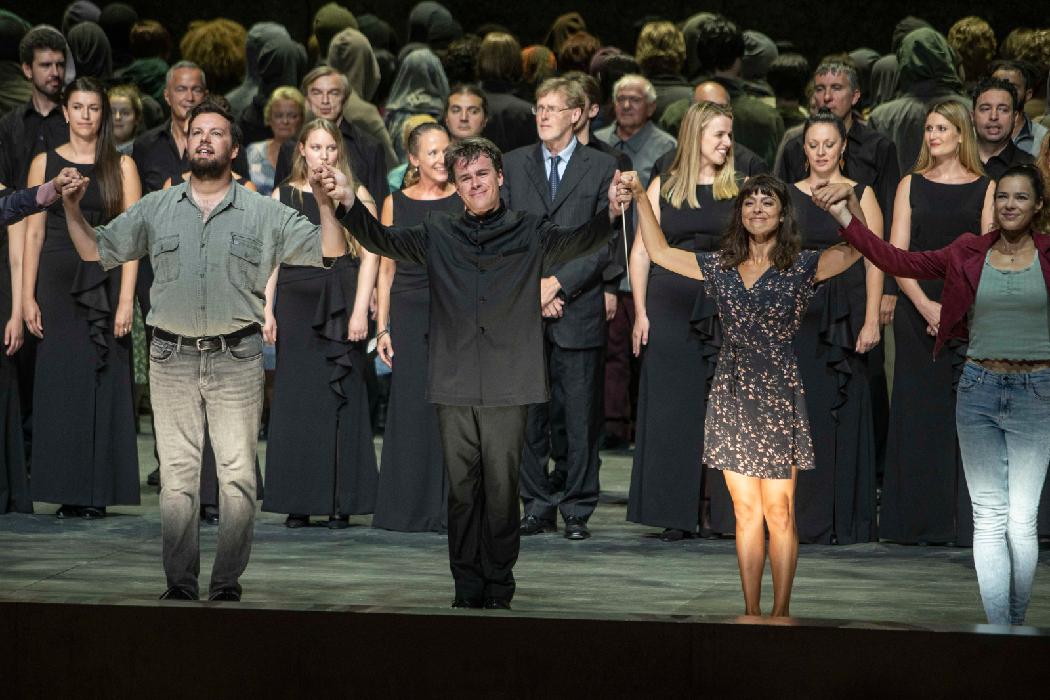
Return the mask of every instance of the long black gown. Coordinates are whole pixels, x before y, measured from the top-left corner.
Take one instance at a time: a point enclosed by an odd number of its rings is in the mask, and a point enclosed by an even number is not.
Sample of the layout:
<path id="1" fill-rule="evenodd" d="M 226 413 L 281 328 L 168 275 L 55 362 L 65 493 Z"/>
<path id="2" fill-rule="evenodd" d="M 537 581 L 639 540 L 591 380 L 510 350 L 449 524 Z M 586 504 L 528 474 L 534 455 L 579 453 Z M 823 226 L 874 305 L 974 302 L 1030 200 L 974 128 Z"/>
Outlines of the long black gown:
<path id="1" fill-rule="evenodd" d="M 864 356 L 855 353 L 856 340 L 864 322 L 867 296 L 865 263 L 861 260 L 839 275 L 818 286 L 793 342 L 803 381 L 817 468 L 799 473 L 796 490 L 796 519 L 799 538 L 801 542 L 849 544 L 876 540 L 876 455 L 870 386 Z M 813 203 L 811 197 L 792 185 L 790 192 L 805 249 L 822 250 L 841 242 L 836 220 Z M 865 185 L 855 186 L 858 199 L 862 197 Z"/>
<path id="2" fill-rule="evenodd" d="M 425 266 L 398 261 L 390 293 L 390 329 L 393 348 L 395 353 L 373 526 L 398 531 L 444 531 L 447 523 L 447 482 L 435 406 L 426 402 L 429 304 L 428 276 Z M 438 200 L 413 200 L 397 190 L 393 194 L 393 222 L 398 226 L 411 226 L 421 223 L 429 212 L 440 211 L 455 213 L 464 210 L 458 193 Z"/>
<path id="3" fill-rule="evenodd" d="M 927 323 L 904 293 L 899 294 L 894 319 L 895 363 L 879 528 L 880 538 L 903 543 L 954 543 L 960 546 L 972 545 L 972 509 L 958 450 L 955 421 L 956 383 L 965 359 L 966 345 L 955 340 L 946 343 L 937 360 L 933 361 L 934 338 L 926 332 Z M 965 232 L 980 233 L 980 219 L 989 180 L 984 176 L 969 184 L 939 184 L 915 173 L 911 180 L 911 251 L 940 249 Z M 918 283 L 930 300 L 939 301 L 943 288 L 943 280 L 925 280 Z"/>
<path id="4" fill-rule="evenodd" d="M 44 241 L 40 257 L 36 294 L 45 335 L 38 345 L 34 386 L 31 490 L 34 500 L 63 504 L 100 507 L 139 503 L 138 459 L 132 407 L 131 334 L 119 339 L 113 338 L 113 318 L 119 298 L 121 267 L 105 272 L 98 263 L 81 261 L 70 239 L 63 207 L 60 201 L 48 209 Z M 52 150 L 47 153 L 45 180 L 53 178 L 64 167 L 74 167 L 92 180 L 80 205 L 89 224 L 101 225 L 105 220 L 98 179 L 94 177 L 94 166 L 70 163 Z"/>
<path id="5" fill-rule="evenodd" d="M 375 502 L 377 469 L 362 366 L 368 361 L 362 342 L 347 341 L 348 324 L 355 300 L 359 262 L 349 255 L 336 259 L 331 269 L 281 264 L 278 274 L 274 312 L 277 324 L 277 356 L 267 448 L 263 510 L 278 513 L 333 516 L 372 513 Z M 320 223 L 320 212 L 313 196 L 286 185 L 280 188 L 280 202 L 300 211 L 315 223 Z"/>
<path id="6" fill-rule="evenodd" d="M 713 304 L 707 301 L 702 282 L 683 277 L 652 263 L 646 294 L 646 310 L 650 322 L 649 339 L 641 361 L 636 437 L 628 505 L 627 520 L 643 524 L 694 532 L 700 524 L 703 480 L 703 438 L 707 395 L 718 352 L 692 324 L 694 309 L 708 307 L 707 323 L 716 323 Z M 671 246 L 693 252 L 718 250 L 720 238 L 732 215 L 734 199 L 714 200 L 710 184 L 697 187 L 698 209 L 685 204 L 676 210 L 664 197 L 660 197 L 661 227 Z M 711 473 L 708 488 L 725 488 L 721 474 Z"/>
<path id="7" fill-rule="evenodd" d="M 0 514 L 11 512 L 32 513 L 32 508 L 26 468 L 21 407 L 17 369 L 13 357 L 8 357 L 0 345 Z M 12 302 L 10 268 L 6 263 L 8 256 L 7 227 L 0 227 L 0 238 L 4 241 L 0 245 L 0 328 L 10 318 Z"/>

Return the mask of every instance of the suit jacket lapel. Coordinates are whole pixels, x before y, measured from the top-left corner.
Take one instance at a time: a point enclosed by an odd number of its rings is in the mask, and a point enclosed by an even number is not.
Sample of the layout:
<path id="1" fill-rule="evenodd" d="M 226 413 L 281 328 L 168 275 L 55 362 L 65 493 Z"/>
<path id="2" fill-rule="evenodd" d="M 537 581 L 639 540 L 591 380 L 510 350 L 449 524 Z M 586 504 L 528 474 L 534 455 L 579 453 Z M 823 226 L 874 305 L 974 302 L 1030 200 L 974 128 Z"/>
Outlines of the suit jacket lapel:
<path id="1" fill-rule="evenodd" d="M 590 166 L 586 146 L 578 142 L 576 147 L 559 184 L 556 197 L 550 210 L 551 215 L 565 202 L 570 194 L 583 180 Z"/>
<path id="2" fill-rule="evenodd" d="M 533 149 L 530 157 L 525 160 L 527 174 L 530 181 L 536 189 L 540 199 L 544 204 L 547 215 L 552 214 L 552 205 L 550 195 L 548 178 L 547 177 L 540 144 L 537 144 Z"/>

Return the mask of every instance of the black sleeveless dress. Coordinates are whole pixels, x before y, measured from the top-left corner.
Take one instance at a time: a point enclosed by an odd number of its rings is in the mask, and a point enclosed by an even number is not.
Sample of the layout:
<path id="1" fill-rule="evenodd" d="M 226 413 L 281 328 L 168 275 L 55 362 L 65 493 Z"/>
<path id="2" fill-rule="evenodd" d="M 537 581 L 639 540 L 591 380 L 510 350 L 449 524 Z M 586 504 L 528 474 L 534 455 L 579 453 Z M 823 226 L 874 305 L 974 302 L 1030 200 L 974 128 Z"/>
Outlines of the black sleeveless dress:
<path id="1" fill-rule="evenodd" d="M 139 503 L 138 458 L 132 403 L 131 337 L 113 338 L 113 317 L 119 300 L 121 268 L 105 272 L 98 263 L 81 261 L 71 242 L 62 203 L 58 202 L 47 210 L 45 237 L 40 257 L 36 291 L 45 336 L 38 344 L 34 385 L 32 461 L 32 499 L 68 505 L 100 507 Z M 106 221 L 94 165 L 74 164 L 49 150 L 44 180 L 52 179 L 63 167 L 74 167 L 92 180 L 80 206 L 89 224 L 98 226 Z"/>
<path id="2" fill-rule="evenodd" d="M 956 383 L 965 359 L 965 344 L 953 340 L 945 344 L 937 360 L 933 361 L 934 337 L 926 333 L 927 322 L 903 293 L 899 294 L 894 319 L 895 361 L 879 528 L 880 538 L 906 543 L 954 543 L 960 546 L 972 545 L 972 509 L 959 454 L 955 424 Z M 989 179 L 984 176 L 969 184 L 939 184 L 915 173 L 911 179 L 911 251 L 941 249 L 965 232 L 980 233 L 980 220 Z M 943 288 L 943 280 L 923 280 L 918 283 L 930 300 L 939 301 Z"/>
<path id="3" fill-rule="evenodd" d="M 8 357 L 0 346 L 0 514 L 11 512 L 32 513 L 32 508 L 26 466 L 20 395 L 17 368 L 13 357 Z M 8 247 L 7 226 L 0 226 L 0 314 L 0 328 L 10 318 L 12 305 L 10 268 L 8 264 Z"/>
<path id="4" fill-rule="evenodd" d="M 373 526 L 396 531 L 442 531 L 446 529 L 447 509 L 447 481 L 435 406 L 426 401 L 429 306 L 429 282 L 425 266 L 398 261 L 390 295 L 390 332 L 394 353 L 394 359 L 377 497 Z M 397 191 L 393 193 L 393 223 L 398 226 L 410 226 L 422 223 L 429 212 L 461 213 L 464 209 L 458 193 L 439 200 L 414 200 Z"/>
<path id="5" fill-rule="evenodd" d="M 652 263 L 646 293 L 646 312 L 651 326 L 641 362 L 635 448 L 628 505 L 627 520 L 642 524 L 695 532 L 701 521 L 704 420 L 707 408 L 706 399 L 717 356 L 717 347 L 705 341 L 705 336 L 691 325 L 694 309 L 709 306 L 708 322 L 716 323 L 713 304 L 708 304 L 702 283 L 671 272 Z M 671 246 L 692 252 L 717 251 L 722 235 L 731 218 L 735 199 L 714 200 L 711 184 L 697 187 L 698 209 L 684 202 L 682 208 L 675 208 L 664 198 L 660 199 L 661 227 Z M 722 482 L 720 474 L 710 480 Z"/>
<path id="6" fill-rule="evenodd" d="M 367 359 L 363 342 L 350 342 L 346 339 L 357 286 L 359 261 L 348 255 L 336 259 L 331 268 L 280 265 L 274 309 L 277 325 L 276 363 L 266 457 L 264 510 L 277 513 L 333 516 L 372 513 L 378 477 L 363 369 Z M 319 209 L 313 196 L 286 185 L 280 187 L 280 202 L 305 214 L 313 223 L 320 223 Z"/>
<path id="7" fill-rule="evenodd" d="M 799 473 L 796 490 L 796 522 L 801 542 L 849 544 L 876 540 L 876 461 L 871 394 L 864 356 L 855 352 L 857 337 L 864 323 L 867 297 L 865 263 L 861 259 L 847 270 L 818 286 L 793 342 L 804 387 L 817 468 Z M 837 222 L 794 185 L 789 188 L 805 249 L 820 251 L 840 243 Z M 865 185 L 855 186 L 858 199 L 862 198 Z"/>

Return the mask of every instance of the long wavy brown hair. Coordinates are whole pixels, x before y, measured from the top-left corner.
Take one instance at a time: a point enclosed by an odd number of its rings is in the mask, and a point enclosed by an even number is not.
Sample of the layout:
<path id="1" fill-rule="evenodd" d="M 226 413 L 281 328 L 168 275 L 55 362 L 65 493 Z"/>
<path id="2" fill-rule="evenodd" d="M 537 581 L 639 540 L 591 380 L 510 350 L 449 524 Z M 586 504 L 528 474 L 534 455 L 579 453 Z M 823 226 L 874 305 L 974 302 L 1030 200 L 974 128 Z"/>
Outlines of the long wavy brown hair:
<path id="1" fill-rule="evenodd" d="M 749 258 L 750 235 L 742 223 L 742 210 L 745 200 L 754 195 L 774 196 L 781 205 L 781 222 L 775 234 L 776 240 L 770 258 L 773 266 L 782 271 L 791 267 L 795 262 L 801 250 L 801 238 L 791 199 L 785 184 L 773 176 L 762 174 L 747 180 L 741 188 L 735 201 L 732 219 L 721 240 L 720 247 L 722 255 L 721 264 L 726 269 L 736 268 Z"/>

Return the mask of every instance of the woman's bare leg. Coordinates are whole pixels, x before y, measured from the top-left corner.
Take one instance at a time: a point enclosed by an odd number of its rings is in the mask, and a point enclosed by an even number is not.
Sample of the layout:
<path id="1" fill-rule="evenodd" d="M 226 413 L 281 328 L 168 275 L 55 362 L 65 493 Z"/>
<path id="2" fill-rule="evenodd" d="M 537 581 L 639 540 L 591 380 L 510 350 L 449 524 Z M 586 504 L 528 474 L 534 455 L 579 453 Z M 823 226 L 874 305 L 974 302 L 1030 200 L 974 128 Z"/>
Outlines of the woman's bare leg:
<path id="1" fill-rule="evenodd" d="M 761 479 L 761 498 L 764 519 L 769 532 L 769 555 L 774 588 L 773 616 L 789 616 L 789 612 L 792 587 L 797 565 L 798 553 L 798 541 L 795 518 L 794 502 L 797 468 L 792 468 L 791 479 Z"/>
<path id="2" fill-rule="evenodd" d="M 763 516 L 761 479 L 745 476 L 729 471 L 723 471 L 728 489 L 732 497 L 736 522 L 736 548 L 741 581 L 745 602 L 745 615 L 761 615 L 760 601 L 763 569 L 765 565 L 765 534 L 763 524 Z"/>

